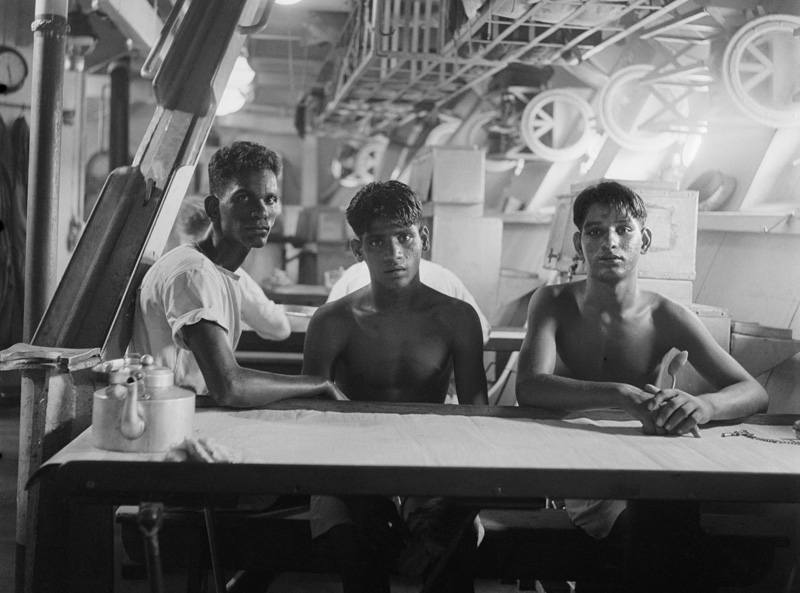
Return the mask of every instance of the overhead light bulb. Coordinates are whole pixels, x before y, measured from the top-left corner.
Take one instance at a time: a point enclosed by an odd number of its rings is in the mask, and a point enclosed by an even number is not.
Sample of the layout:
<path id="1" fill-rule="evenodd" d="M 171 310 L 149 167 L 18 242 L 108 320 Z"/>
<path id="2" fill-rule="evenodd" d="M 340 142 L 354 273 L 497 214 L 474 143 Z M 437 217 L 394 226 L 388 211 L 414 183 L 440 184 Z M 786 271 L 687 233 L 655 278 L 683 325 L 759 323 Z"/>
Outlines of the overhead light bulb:
<path id="1" fill-rule="evenodd" d="M 228 82 L 228 87 L 233 87 L 237 89 L 241 89 L 252 83 L 255 77 L 256 73 L 249 64 L 246 55 L 241 55 L 236 58 L 235 63 Z"/>
<path id="2" fill-rule="evenodd" d="M 240 90 L 231 87 L 227 87 L 224 92 L 217 106 L 216 113 L 217 116 L 224 116 L 239 111 L 244 105 L 246 101 L 245 95 Z"/>

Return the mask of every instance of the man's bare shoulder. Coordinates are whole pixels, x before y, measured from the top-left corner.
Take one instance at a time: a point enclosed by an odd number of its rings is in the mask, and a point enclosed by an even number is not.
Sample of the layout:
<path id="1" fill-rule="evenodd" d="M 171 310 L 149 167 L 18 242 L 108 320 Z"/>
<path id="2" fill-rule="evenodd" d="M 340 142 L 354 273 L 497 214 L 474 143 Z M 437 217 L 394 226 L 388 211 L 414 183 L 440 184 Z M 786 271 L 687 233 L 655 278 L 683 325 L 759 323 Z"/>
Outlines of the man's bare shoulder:
<path id="1" fill-rule="evenodd" d="M 585 285 L 585 281 L 576 281 L 567 283 L 551 285 L 546 285 L 538 288 L 534 293 L 531 300 L 531 305 L 532 311 L 543 313 L 550 313 L 554 315 L 565 313 L 574 314 L 576 306 L 584 291 Z"/>
<path id="2" fill-rule="evenodd" d="M 333 301 L 328 302 L 320 306 L 313 315 L 312 322 L 319 327 L 324 327 L 332 329 L 348 325 L 353 322 L 354 316 L 353 311 L 359 301 L 359 294 L 364 290 L 363 288 Z"/>
<path id="3" fill-rule="evenodd" d="M 443 293 L 426 285 L 422 285 L 419 306 L 424 309 L 436 309 L 437 314 L 449 315 L 459 317 L 477 315 L 472 305 L 462 300 Z"/>
<path id="4" fill-rule="evenodd" d="M 654 320 L 658 326 L 663 324 L 670 327 L 677 325 L 683 326 L 690 325 L 695 326 L 699 321 L 696 315 L 686 306 L 660 294 L 649 291 L 645 293 L 648 299 Z"/>

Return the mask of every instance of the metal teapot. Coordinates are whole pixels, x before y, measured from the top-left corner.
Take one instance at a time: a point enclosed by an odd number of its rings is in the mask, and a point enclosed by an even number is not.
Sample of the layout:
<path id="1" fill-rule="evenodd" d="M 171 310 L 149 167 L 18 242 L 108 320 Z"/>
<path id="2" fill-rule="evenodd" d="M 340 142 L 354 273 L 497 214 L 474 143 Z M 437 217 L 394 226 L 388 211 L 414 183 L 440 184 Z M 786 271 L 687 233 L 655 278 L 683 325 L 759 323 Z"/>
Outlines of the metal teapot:
<path id="1" fill-rule="evenodd" d="M 155 452 L 164 451 L 192 436 L 195 401 L 195 395 L 192 391 L 175 386 L 173 373 L 169 368 L 155 365 L 152 355 L 131 355 L 125 358 L 108 361 L 92 368 L 96 377 L 109 385 L 94 392 L 92 418 L 92 433 L 94 446 L 106 450 L 132 452 Z"/>

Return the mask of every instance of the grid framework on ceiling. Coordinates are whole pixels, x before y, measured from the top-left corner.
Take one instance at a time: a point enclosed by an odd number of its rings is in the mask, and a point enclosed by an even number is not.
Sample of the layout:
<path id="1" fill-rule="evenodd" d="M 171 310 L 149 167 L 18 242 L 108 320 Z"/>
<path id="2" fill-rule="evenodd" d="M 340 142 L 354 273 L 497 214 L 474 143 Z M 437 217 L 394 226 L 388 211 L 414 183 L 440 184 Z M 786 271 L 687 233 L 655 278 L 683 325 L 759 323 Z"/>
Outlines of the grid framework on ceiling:
<path id="1" fill-rule="evenodd" d="M 531 2 L 516 2 L 512 12 L 504 0 L 489 0 L 475 16 L 456 23 L 444 0 L 366 0 L 357 5 L 350 16 L 337 46 L 329 59 L 333 76 L 326 82 L 326 102 L 317 123 L 322 127 L 342 127 L 369 120 L 371 128 L 391 127 L 424 104 L 429 110 L 445 106 L 467 90 L 473 88 L 513 63 L 543 66 L 586 60 L 630 35 L 663 22 L 692 0 L 535 0 Z"/>

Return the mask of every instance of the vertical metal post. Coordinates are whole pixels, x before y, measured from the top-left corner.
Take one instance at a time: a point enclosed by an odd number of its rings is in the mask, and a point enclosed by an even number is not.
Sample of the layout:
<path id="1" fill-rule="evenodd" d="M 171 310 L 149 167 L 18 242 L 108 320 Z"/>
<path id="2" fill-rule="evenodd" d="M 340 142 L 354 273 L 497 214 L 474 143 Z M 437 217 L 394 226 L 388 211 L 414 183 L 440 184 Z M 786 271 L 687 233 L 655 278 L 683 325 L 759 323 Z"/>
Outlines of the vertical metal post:
<path id="1" fill-rule="evenodd" d="M 110 102 L 109 149 L 109 162 L 111 170 L 130 164 L 129 147 L 129 81 L 130 57 L 124 57 L 112 62 L 108 69 L 111 81 Z"/>
<path id="2" fill-rule="evenodd" d="M 30 341 L 47 307 L 57 282 L 57 227 L 60 168 L 60 151 L 62 120 L 62 93 L 67 23 L 68 0 L 36 0 L 35 19 L 31 25 L 34 33 L 33 50 L 30 148 L 28 202 L 23 340 Z"/>

